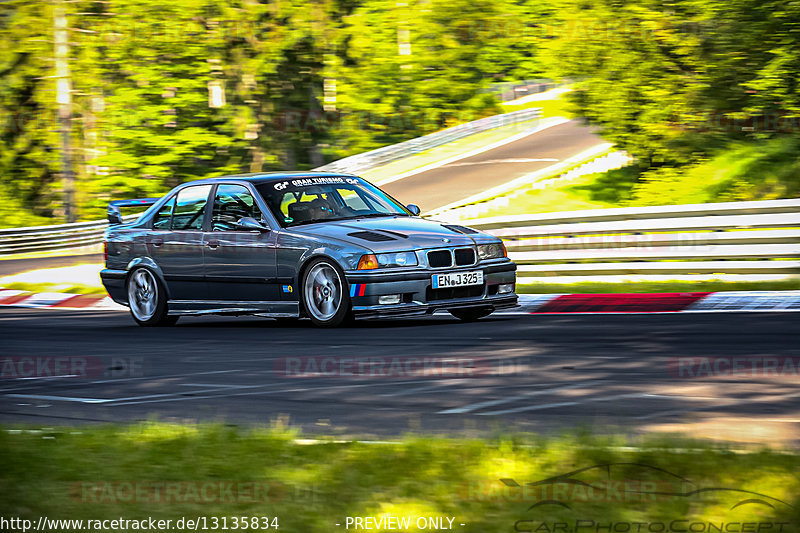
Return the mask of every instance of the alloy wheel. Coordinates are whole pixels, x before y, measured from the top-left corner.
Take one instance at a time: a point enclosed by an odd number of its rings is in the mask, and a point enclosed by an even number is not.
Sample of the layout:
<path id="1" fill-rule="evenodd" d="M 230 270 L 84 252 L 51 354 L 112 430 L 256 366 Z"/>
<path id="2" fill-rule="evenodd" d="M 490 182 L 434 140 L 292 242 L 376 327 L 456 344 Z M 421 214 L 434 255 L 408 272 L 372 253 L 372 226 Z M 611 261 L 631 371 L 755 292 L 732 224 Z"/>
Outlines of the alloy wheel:
<path id="1" fill-rule="evenodd" d="M 145 269 L 141 268 L 133 273 L 128 285 L 128 301 L 132 312 L 136 318 L 142 321 L 150 320 L 154 315 L 156 311 L 158 303 L 158 287 L 155 279 L 152 273 Z"/>
<path id="2" fill-rule="evenodd" d="M 325 262 L 321 262 L 312 266 L 305 278 L 304 291 L 304 300 L 306 311 L 319 321 L 327 321 L 333 318 L 339 310 L 342 303 L 342 282 L 338 273 L 332 266 Z"/>

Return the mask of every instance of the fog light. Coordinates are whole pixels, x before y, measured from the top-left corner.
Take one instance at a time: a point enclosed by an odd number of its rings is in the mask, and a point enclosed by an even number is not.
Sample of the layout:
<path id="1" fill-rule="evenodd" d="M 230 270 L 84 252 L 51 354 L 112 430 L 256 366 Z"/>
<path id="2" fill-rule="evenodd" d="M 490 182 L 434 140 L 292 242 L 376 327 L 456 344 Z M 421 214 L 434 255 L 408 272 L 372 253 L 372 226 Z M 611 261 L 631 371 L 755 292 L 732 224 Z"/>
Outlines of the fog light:
<path id="1" fill-rule="evenodd" d="M 498 294 L 505 294 L 513 292 L 514 286 L 513 284 L 500 284 L 498 287 Z"/>
<path id="2" fill-rule="evenodd" d="M 378 301 L 379 304 L 396 304 L 400 303 L 401 299 L 401 295 L 397 294 L 392 295 L 387 295 L 379 296 Z"/>

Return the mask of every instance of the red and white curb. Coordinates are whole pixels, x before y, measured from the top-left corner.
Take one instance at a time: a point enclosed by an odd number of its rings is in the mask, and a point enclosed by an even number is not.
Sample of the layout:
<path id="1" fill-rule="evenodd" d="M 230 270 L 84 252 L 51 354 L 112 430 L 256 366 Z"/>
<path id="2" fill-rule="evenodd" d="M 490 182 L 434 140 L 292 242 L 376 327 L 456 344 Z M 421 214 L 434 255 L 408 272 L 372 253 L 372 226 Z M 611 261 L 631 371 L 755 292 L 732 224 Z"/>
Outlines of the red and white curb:
<path id="1" fill-rule="evenodd" d="M 800 291 L 724 291 L 718 292 L 593 294 L 542 294 L 520 295 L 518 312 L 529 313 L 669 313 L 677 312 L 774 311 L 800 311 Z"/>
<path id="2" fill-rule="evenodd" d="M 8 306 L 32 308 L 88 309 L 118 309 L 123 308 L 112 301 L 108 296 L 100 294 L 41 293 L 34 293 L 18 290 L 0 289 L 0 306 Z"/>
<path id="3" fill-rule="evenodd" d="M 719 292 L 586 294 L 523 294 L 519 296 L 520 307 L 508 312 L 529 314 L 564 313 L 651 313 L 751 311 L 773 312 L 780 311 L 800 311 L 800 291 L 725 291 Z M 97 294 L 38 293 L 16 290 L 0 289 L 0 306 L 39 308 L 109 310 L 123 310 L 127 308 L 113 302 L 108 296 Z"/>

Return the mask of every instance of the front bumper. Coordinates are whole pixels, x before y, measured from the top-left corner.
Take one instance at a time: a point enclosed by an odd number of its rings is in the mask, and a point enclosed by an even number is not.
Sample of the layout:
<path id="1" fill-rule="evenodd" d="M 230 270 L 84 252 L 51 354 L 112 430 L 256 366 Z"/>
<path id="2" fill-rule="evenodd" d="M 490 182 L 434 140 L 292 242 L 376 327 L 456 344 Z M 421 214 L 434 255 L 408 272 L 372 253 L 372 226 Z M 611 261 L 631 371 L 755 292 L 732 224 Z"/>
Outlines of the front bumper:
<path id="1" fill-rule="evenodd" d="M 439 310 L 447 310 L 463 308 L 490 308 L 494 310 L 517 307 L 518 296 L 513 292 L 498 295 L 498 285 L 515 284 L 516 278 L 516 265 L 509 261 L 497 263 L 480 264 L 470 267 L 436 270 L 422 270 L 402 272 L 380 271 L 350 271 L 345 274 L 351 291 L 352 310 L 355 316 L 364 318 L 379 317 L 418 316 L 429 314 Z M 481 269 L 484 273 L 484 285 L 469 286 L 452 289 L 432 289 L 432 275 L 440 273 L 473 271 Z M 378 304 L 379 296 L 401 294 L 401 303 L 393 304 Z"/>

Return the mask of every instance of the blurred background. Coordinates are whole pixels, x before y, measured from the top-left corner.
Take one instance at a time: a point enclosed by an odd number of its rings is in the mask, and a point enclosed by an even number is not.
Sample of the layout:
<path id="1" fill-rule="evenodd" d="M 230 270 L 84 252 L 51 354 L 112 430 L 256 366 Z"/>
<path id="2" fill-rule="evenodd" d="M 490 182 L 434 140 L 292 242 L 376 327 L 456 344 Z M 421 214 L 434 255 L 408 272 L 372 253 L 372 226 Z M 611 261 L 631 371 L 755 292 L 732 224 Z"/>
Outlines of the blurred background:
<path id="1" fill-rule="evenodd" d="M 100 219 L 109 199 L 158 196 L 183 181 L 227 173 L 310 169 L 349 156 L 504 112 L 537 106 L 547 115 L 582 119 L 631 158 L 624 167 L 598 176 L 581 191 L 577 207 L 670 204 L 797 197 L 800 106 L 797 71 L 800 66 L 800 3 L 785 1 L 741 0 L 634 1 L 522 0 L 357 0 L 285 1 L 175 0 L 31 1 L 0 2 L 0 228 Z M 554 87 L 564 88 L 551 100 L 524 98 Z"/>
<path id="2" fill-rule="evenodd" d="M 660 523 L 689 516 L 719 524 L 756 518 L 789 532 L 800 523 L 800 401 L 797 315 L 776 312 L 800 309 L 800 2 L 781 0 L 0 0 L 0 229 L 0 250 L 0 355 L 90 357 L 121 373 L 116 380 L 7 379 L 0 400 L 0 516 L 73 518 L 274 514 L 288 531 L 331 531 L 344 516 L 389 514 L 457 516 L 467 531 L 530 531 L 531 502 L 520 499 L 521 485 L 596 464 L 627 463 L 619 480 L 662 480 L 652 472 L 676 472 L 701 486 L 766 493 L 772 502 L 757 512 L 698 489 L 698 499 L 674 498 L 646 503 L 600 499 L 547 515 L 563 521 L 590 517 L 601 528 L 653 519 Z M 232 173 L 323 168 L 357 173 L 436 219 L 475 227 L 501 236 L 518 267 L 519 316 L 497 316 L 465 327 L 440 316 L 330 331 L 254 318 L 191 318 L 176 328 L 137 329 L 100 286 L 105 209 L 110 200 L 160 196 L 181 182 Z M 289 383 L 273 370 L 275 357 L 321 355 L 348 357 L 473 357 L 520 369 L 518 373 L 471 380 L 396 381 L 347 376 Z M 225 502 L 186 498 L 170 501 L 95 499 L 95 491 L 143 484 L 150 492 L 169 482 L 195 490 L 202 481 L 251 480 L 285 489 L 278 500 Z M 684 378 L 669 373 L 680 357 L 780 361 L 788 371 Z M 680 304 L 658 313 L 659 293 Z M 126 361 L 144 363 L 139 374 L 124 375 Z M 753 446 L 748 449 L 718 449 L 714 441 Z M 461 440 L 415 437 L 417 433 L 461 436 Z M 666 439 L 678 431 L 693 436 L 691 441 Z M 78 221 L 98 221 L 57 229 L 48 226 Z M 759 204 L 693 205 L 753 200 Z M 644 475 L 632 467 L 657 466 Z M 763 452 L 763 444 L 788 450 Z"/>

